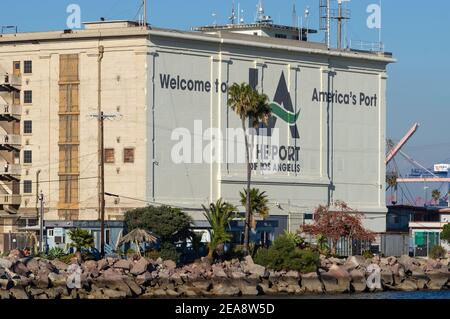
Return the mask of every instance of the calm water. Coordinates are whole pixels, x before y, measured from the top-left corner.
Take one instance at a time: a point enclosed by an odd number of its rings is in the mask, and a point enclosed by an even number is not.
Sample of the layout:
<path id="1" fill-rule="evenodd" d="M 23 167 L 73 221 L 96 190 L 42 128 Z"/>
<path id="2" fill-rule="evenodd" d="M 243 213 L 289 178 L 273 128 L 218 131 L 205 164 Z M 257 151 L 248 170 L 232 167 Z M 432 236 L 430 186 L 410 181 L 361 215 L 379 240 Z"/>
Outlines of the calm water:
<path id="1" fill-rule="evenodd" d="M 388 292 L 360 294 L 343 294 L 337 295 L 303 296 L 293 297 L 299 299 L 450 299 L 450 290 L 445 290 L 443 291 L 428 291 L 406 292 Z"/>

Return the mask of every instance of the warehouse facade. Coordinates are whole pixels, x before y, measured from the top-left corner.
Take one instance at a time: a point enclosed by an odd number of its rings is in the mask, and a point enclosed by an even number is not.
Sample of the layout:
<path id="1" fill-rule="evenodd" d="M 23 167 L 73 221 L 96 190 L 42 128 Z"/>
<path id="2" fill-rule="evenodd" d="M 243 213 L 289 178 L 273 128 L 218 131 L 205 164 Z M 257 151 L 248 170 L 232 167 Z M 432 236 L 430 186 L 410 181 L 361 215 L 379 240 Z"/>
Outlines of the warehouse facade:
<path id="1" fill-rule="evenodd" d="M 256 142 L 253 169 L 253 185 L 267 192 L 270 198 L 271 219 L 265 222 L 266 227 L 297 229 L 317 205 L 342 200 L 365 214 L 365 225 L 377 232 L 385 231 L 385 166 L 386 66 L 394 61 L 390 54 L 329 50 L 321 44 L 216 30 L 212 32 L 184 32 L 161 29 L 150 29 L 129 21 L 104 21 L 85 24 L 85 29 L 77 31 L 24 33 L 0 37 L 0 63 L 1 145 L 0 158 L 5 169 L 1 176 L 1 234 L 7 234 L 36 230 L 37 208 L 36 196 L 41 190 L 45 200 L 45 220 L 47 225 L 58 226 L 57 244 L 64 244 L 64 228 L 71 227 L 69 221 L 95 221 L 99 219 L 98 208 L 97 121 L 95 117 L 100 98 L 103 112 L 114 117 L 105 123 L 105 191 L 120 197 L 106 197 L 106 216 L 111 223 L 122 220 L 125 211 L 152 203 L 175 205 L 190 213 L 199 229 L 205 226 L 201 206 L 222 197 L 235 204 L 239 204 L 239 192 L 245 185 L 245 165 L 229 156 L 242 150 L 240 139 L 230 144 L 226 130 L 241 127 L 240 120 L 227 105 L 227 87 L 233 83 L 247 82 L 269 96 L 274 114 L 268 126 L 257 130 L 256 136 L 266 136 L 263 143 Z M 215 140 L 211 128 L 221 131 L 221 137 Z M 101 78 L 98 70 L 101 59 Z M 97 89 L 100 80 L 101 92 Z"/>

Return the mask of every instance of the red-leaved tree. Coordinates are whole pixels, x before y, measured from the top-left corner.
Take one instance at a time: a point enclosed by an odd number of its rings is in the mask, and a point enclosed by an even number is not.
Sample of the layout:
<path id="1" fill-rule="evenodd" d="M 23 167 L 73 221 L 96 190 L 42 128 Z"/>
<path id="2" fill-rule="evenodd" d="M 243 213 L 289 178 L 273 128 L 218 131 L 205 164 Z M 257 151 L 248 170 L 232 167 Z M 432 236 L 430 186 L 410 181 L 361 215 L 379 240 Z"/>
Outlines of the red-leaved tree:
<path id="1" fill-rule="evenodd" d="M 306 225 L 302 226 L 301 231 L 305 233 L 317 236 L 321 235 L 327 237 L 331 242 L 331 252 L 336 255 L 336 247 L 338 242 L 341 237 L 348 237 L 351 239 L 372 241 L 375 240 L 375 235 L 371 232 L 365 229 L 362 225 L 362 219 L 363 215 L 359 212 L 351 208 L 344 202 L 337 200 L 333 206 L 320 206 L 315 210 L 314 221 L 313 225 Z"/>

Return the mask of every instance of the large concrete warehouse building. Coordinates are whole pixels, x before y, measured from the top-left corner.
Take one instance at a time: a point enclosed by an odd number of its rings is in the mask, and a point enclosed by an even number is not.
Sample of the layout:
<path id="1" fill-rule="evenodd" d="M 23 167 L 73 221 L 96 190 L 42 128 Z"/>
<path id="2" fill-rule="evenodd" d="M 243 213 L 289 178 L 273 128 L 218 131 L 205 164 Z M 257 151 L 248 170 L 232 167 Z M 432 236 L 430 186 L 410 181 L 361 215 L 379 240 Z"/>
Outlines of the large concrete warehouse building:
<path id="1" fill-rule="evenodd" d="M 317 205 L 342 200 L 364 213 L 366 226 L 377 232 L 385 232 L 385 188 L 386 66 L 393 61 L 391 54 L 348 50 L 329 50 L 325 45 L 297 40 L 299 29 L 265 24 L 201 28 L 195 33 L 145 27 L 129 21 L 102 21 L 85 24 L 84 30 L 7 34 L 0 35 L 0 162 L 0 251 L 8 248 L 15 234 L 37 229 L 37 195 L 43 191 L 46 233 L 49 243 L 64 245 L 66 228 L 81 226 L 98 229 L 98 123 L 95 116 L 100 99 L 103 113 L 115 116 L 105 123 L 105 191 L 120 197 L 106 197 L 107 244 L 115 245 L 111 237 L 126 210 L 152 203 L 178 206 L 191 213 L 198 227 L 205 227 L 201 206 L 221 197 L 236 204 L 246 180 L 245 164 L 230 160 L 226 128 L 240 128 L 240 120 L 227 105 L 227 87 L 235 82 L 247 82 L 266 94 L 277 109 L 270 121 L 268 135 L 278 130 L 278 148 L 257 145 L 257 157 L 253 175 L 254 186 L 266 191 L 270 198 L 270 219 L 260 227 L 296 230 Z M 223 134 L 216 149 L 208 146 L 209 128 L 219 128 Z M 192 151 L 179 150 L 180 143 L 192 145 Z M 271 152 L 280 156 L 274 164 Z M 182 132 L 192 134 L 188 141 Z"/>

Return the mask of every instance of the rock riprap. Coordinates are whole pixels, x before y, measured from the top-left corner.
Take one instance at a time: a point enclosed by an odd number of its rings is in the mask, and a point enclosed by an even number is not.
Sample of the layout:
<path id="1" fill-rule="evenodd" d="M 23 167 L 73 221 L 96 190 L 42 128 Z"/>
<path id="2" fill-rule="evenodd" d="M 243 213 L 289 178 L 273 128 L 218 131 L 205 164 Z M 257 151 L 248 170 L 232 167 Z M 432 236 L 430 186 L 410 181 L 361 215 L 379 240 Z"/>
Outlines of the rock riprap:
<path id="1" fill-rule="evenodd" d="M 358 293 L 385 290 L 399 290 L 410 291 L 426 289 L 433 290 L 450 289 L 449 263 L 447 259 L 439 261 L 412 258 L 408 256 L 366 259 L 360 256 L 354 256 L 347 259 L 329 258 L 322 256 L 317 272 L 302 274 L 295 271 L 274 271 L 254 263 L 251 257 L 247 257 L 243 260 L 232 260 L 213 264 L 207 257 L 201 261 L 177 268 L 173 261 L 154 260 L 145 258 L 135 259 L 121 259 L 109 257 L 98 261 L 91 260 L 78 264 L 76 258 L 69 264 L 56 260 L 25 257 L 15 250 L 8 257 L 0 258 L 0 299 L 100 299 L 178 297 L 216 297 L 270 295 L 293 295 L 317 293 L 326 293 L 330 294 L 354 292 Z M 379 287 L 368 287 L 368 278 L 374 278 L 374 265 L 379 271 Z"/>

